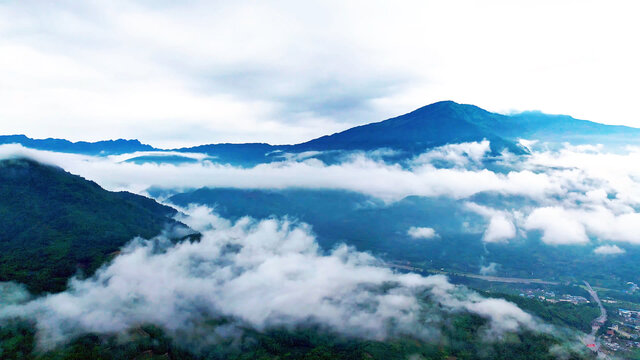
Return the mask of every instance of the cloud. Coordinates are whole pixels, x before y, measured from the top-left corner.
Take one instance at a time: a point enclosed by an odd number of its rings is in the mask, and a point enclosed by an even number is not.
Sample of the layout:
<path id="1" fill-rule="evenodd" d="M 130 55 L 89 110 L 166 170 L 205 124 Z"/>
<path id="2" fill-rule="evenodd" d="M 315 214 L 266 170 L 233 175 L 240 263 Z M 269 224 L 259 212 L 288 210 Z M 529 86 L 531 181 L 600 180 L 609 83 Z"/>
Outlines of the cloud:
<path id="1" fill-rule="evenodd" d="M 436 162 L 442 162 L 453 166 L 466 168 L 470 165 L 482 165 L 482 160 L 491 150 L 489 141 L 486 139 L 480 142 L 473 142 L 454 144 L 449 144 L 435 148 L 418 156 L 411 161 L 412 166 L 422 166 L 426 164 L 430 164 Z"/>
<path id="2" fill-rule="evenodd" d="M 227 4 L 192 1 L 187 5 L 116 1 L 81 4 L 50 4 L 44 7 L 25 5 L 3 4 L 0 8 L 2 22 L 0 47 L 6 55 L 2 60 L 1 74 L 5 80 L 0 103 L 2 118 L 11 119 L 4 129 L 36 136 L 54 136 L 84 140 L 127 135 L 160 145 L 202 142 L 256 141 L 297 142 L 345 128 L 345 118 L 352 123 L 377 118 L 377 109 L 370 101 L 406 86 L 411 80 L 411 75 L 400 67 L 389 67 L 366 52 L 352 51 L 359 40 L 326 30 L 326 23 L 331 22 L 347 31 L 350 23 L 333 11 L 338 4 Z M 114 61 L 104 61 L 105 53 Z M 83 139 L 76 138 L 77 133 L 83 134 Z"/>
<path id="3" fill-rule="evenodd" d="M 637 179 L 640 179 L 640 169 L 628 165 L 640 161 L 640 148 L 631 146 L 622 151 L 615 152 L 609 151 L 602 147 L 594 146 L 571 146 L 567 144 L 558 151 L 541 151 L 535 152 L 527 159 L 526 168 L 533 170 L 541 170 L 554 171 L 555 176 L 564 176 L 567 185 L 584 191 L 597 190 L 602 190 L 609 194 L 615 195 L 615 201 L 633 204 L 640 204 L 640 190 L 637 186 Z"/>
<path id="4" fill-rule="evenodd" d="M 616 255 L 625 253 L 625 250 L 621 248 L 616 245 L 602 245 L 593 250 L 595 254 L 604 255 Z"/>
<path id="5" fill-rule="evenodd" d="M 229 141 L 272 141 L 289 143 L 400 114 L 431 102 L 449 98 L 501 111 L 538 108 L 554 113 L 569 113 L 593 120 L 634 123 L 634 89 L 640 78 L 636 65 L 640 59 L 637 48 L 619 45 L 633 42 L 639 27 L 632 16 L 637 10 L 633 2 L 618 2 L 619 6 L 603 7 L 596 3 L 582 4 L 578 18 L 573 5 L 546 1 L 524 8 L 505 0 L 460 3 L 407 1 L 390 11 L 386 2 L 317 2 L 309 5 L 293 1 L 262 3 L 241 1 L 225 3 L 197 0 L 184 3 L 132 1 L 54 2 L 43 6 L 20 2 L 4 2 L 0 8 L 0 48 L 4 55 L 0 61 L 0 117 L 4 131 L 40 136 L 69 137 L 79 140 L 133 136 L 155 145 Z M 590 73 L 594 87 L 584 87 L 584 73 Z M 603 26 L 595 29 L 589 19 L 603 21 Z M 484 53 L 483 57 L 468 57 L 468 53 Z M 596 56 L 591 56 L 594 48 L 603 50 Z"/>
<path id="6" fill-rule="evenodd" d="M 542 241 L 548 244 L 553 245 L 584 244 L 589 242 L 584 225 L 573 217 L 570 212 L 558 207 L 545 207 L 536 209 L 528 216 L 524 225 L 525 229 L 530 230 L 542 230 Z"/>
<path id="7" fill-rule="evenodd" d="M 483 236 L 483 241 L 488 242 L 504 242 L 510 239 L 515 237 L 516 233 L 515 227 L 511 221 L 506 217 L 502 215 L 496 215 L 491 218 L 489 224 Z"/>
<path id="8" fill-rule="evenodd" d="M 429 164 L 407 170 L 398 164 L 388 164 L 368 157 L 364 154 L 355 154 L 340 164 L 327 165 L 316 159 L 300 161 L 285 161 L 258 165 L 252 168 L 235 167 L 206 161 L 181 165 L 147 163 L 143 164 L 123 163 L 124 157 L 96 157 L 31 150 L 17 145 L 2 145 L 0 149 L 0 158 L 22 156 L 59 166 L 68 171 L 94 181 L 108 189 L 142 192 L 151 187 L 179 190 L 207 187 L 262 188 L 279 189 L 292 187 L 303 188 L 335 189 L 359 192 L 390 201 L 398 200 L 410 195 L 427 196 L 446 196 L 454 198 L 465 198 L 481 192 L 494 192 L 504 194 L 519 194 L 537 198 L 564 193 L 562 186 L 546 174 L 537 174 L 527 170 L 510 172 L 506 174 L 496 173 L 487 169 L 469 170 L 462 168 L 437 168 Z"/>
<path id="9" fill-rule="evenodd" d="M 539 208 L 532 211 L 524 225 L 527 230 L 543 230 L 543 242 L 556 244 L 588 243 L 588 235 L 604 240 L 624 242 L 632 244 L 640 244 L 640 214 L 635 212 L 626 212 L 617 214 L 612 210 L 603 205 L 584 204 L 580 207 L 565 208 L 560 206 Z"/>
<path id="10" fill-rule="evenodd" d="M 407 234 L 411 237 L 415 239 L 430 239 L 438 236 L 436 232 L 433 228 L 427 227 L 411 227 L 407 232 Z"/>
<path id="11" fill-rule="evenodd" d="M 36 323 L 39 345 L 48 348 L 85 332 L 104 333 L 119 332 L 144 323 L 160 324 L 171 334 L 178 334 L 186 341 L 206 319 L 227 318 L 239 328 L 248 326 L 260 330 L 275 326 L 293 326 L 297 324 L 316 323 L 343 334 L 372 339 L 384 339 L 391 336 L 410 335 L 428 340 L 438 338 L 437 323 L 447 313 L 471 312 L 488 320 L 487 335 L 498 336 L 506 331 L 516 331 L 520 329 L 545 330 L 534 318 L 508 301 L 484 298 L 463 287 L 450 284 L 445 277 L 396 273 L 372 256 L 342 245 L 326 253 L 322 253 L 306 225 L 271 219 L 258 222 L 246 217 L 233 223 L 219 217 L 203 206 L 184 210 L 190 215 L 179 215 L 179 219 L 203 234 L 201 241 L 173 244 L 162 235 L 151 240 L 135 239 L 110 263 L 99 269 L 95 276 L 87 280 L 72 279 L 67 291 L 0 308 L 0 319 L 18 316 L 33 319 Z M 210 334 L 209 340 L 221 339 L 223 331 L 219 329 Z M 440 304 L 430 308 L 430 303 Z"/>
<path id="12" fill-rule="evenodd" d="M 462 287 L 456 294 L 450 290 L 453 285 L 435 287 L 430 290 L 439 301 L 441 306 L 447 309 L 455 311 L 465 310 L 489 320 L 490 327 L 487 330 L 487 335 L 494 337 L 500 336 L 506 332 L 511 332 L 522 328 L 537 329 L 537 331 L 547 331 L 546 326 L 534 325 L 536 321 L 531 315 L 523 311 L 516 305 L 503 299 L 493 298 L 485 298 L 474 292 L 469 292 Z"/>
<path id="13" fill-rule="evenodd" d="M 93 181 L 110 190 L 127 190 L 143 194 L 151 187 L 178 192 L 204 187 L 228 187 L 246 189 L 282 189 L 289 188 L 345 190 L 357 192 L 382 199 L 387 202 L 397 201 L 407 196 L 446 197 L 456 200 L 473 199 L 464 203 L 467 210 L 475 212 L 488 220 L 482 239 L 487 242 L 506 242 L 518 236 L 518 231 L 541 231 L 543 242 L 550 244 L 588 244 L 589 238 L 640 244 L 640 213 L 635 211 L 640 205 L 640 171 L 627 164 L 640 162 L 640 148 L 630 147 L 622 152 L 610 153 L 602 146 L 576 147 L 568 145 L 557 151 L 546 150 L 534 151 L 531 155 L 511 159 L 505 170 L 498 172 L 481 166 L 487 143 L 463 143 L 439 147 L 420 155 L 421 161 L 408 164 L 386 163 L 376 155 L 372 157 L 366 153 L 346 154 L 339 163 L 328 165 L 305 154 L 297 158 L 245 168 L 214 163 L 201 154 L 185 154 L 197 162 L 179 165 L 147 163 L 137 164 L 125 161 L 142 153 L 103 157 L 96 157 L 31 150 L 17 145 L 0 145 L 0 159 L 20 156 L 55 165 Z M 438 159 L 449 159 L 458 164 L 448 168 L 437 167 L 433 163 Z M 489 196 L 491 207 L 476 204 L 478 195 Z M 475 153 L 470 159 L 465 155 L 458 161 L 460 154 Z"/>
<path id="14" fill-rule="evenodd" d="M 615 214 L 610 210 L 602 206 L 597 206 L 590 209 L 584 209 L 576 215 L 581 218 L 587 230 L 602 240 L 608 240 L 624 242 L 635 244 L 640 244 L 640 214 L 635 212 L 631 212 L 619 214 Z"/>
<path id="15" fill-rule="evenodd" d="M 467 310 L 483 317 L 491 319 L 491 334 L 498 335 L 508 331 L 515 331 L 523 326 L 521 324 L 528 324 L 534 320 L 531 315 L 521 310 L 514 304 L 503 299 L 493 298 L 491 299 L 484 299 L 480 301 L 475 301 L 467 302 L 464 306 Z"/>
<path id="16" fill-rule="evenodd" d="M 492 262 L 489 265 L 485 266 L 481 266 L 480 271 L 480 275 L 486 276 L 487 275 L 494 275 L 497 271 L 498 267 L 500 266 L 498 263 Z"/>
<path id="17" fill-rule="evenodd" d="M 0 282 L 0 307 L 9 305 L 14 304 L 24 303 L 30 299 L 30 295 L 27 290 L 25 286 L 11 282 Z"/>
<path id="18" fill-rule="evenodd" d="M 482 238 L 484 242 L 492 243 L 507 242 L 508 240 L 516 237 L 516 228 L 512 220 L 513 215 L 506 211 L 502 211 L 483 206 L 472 202 L 465 202 L 465 208 L 489 219 L 489 222 L 483 234 Z"/>

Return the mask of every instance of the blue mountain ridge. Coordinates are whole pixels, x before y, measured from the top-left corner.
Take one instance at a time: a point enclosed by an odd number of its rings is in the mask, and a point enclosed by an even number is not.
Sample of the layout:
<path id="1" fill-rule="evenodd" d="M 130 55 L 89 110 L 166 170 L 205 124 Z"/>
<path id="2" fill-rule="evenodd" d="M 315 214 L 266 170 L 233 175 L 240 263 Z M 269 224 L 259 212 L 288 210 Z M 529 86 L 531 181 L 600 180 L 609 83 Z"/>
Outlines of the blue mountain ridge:
<path id="1" fill-rule="evenodd" d="M 579 119 L 564 115 L 549 115 L 534 110 L 511 115 L 493 113 L 473 105 L 461 104 L 451 101 L 442 101 L 425 106 L 403 115 L 382 121 L 354 127 L 341 132 L 293 145 L 273 145 L 265 143 L 221 143 L 171 149 L 162 149 L 141 143 L 137 140 L 112 140 L 93 142 L 72 142 L 61 139 L 32 139 L 22 135 L 0 135 L 0 144 L 15 143 L 35 149 L 92 155 L 107 155 L 129 153 L 137 151 L 172 150 L 172 151 L 205 153 L 223 162 L 243 164 L 253 164 L 277 160 L 281 152 L 298 153 L 308 151 L 318 151 L 322 152 L 344 150 L 348 151 L 387 148 L 403 151 L 410 156 L 434 147 L 455 143 L 490 140 L 492 153 L 497 154 L 505 149 L 516 154 L 524 154 L 528 151 L 517 143 L 519 138 L 532 139 L 550 142 L 635 144 L 640 142 L 640 129 L 624 126 L 612 126 Z"/>

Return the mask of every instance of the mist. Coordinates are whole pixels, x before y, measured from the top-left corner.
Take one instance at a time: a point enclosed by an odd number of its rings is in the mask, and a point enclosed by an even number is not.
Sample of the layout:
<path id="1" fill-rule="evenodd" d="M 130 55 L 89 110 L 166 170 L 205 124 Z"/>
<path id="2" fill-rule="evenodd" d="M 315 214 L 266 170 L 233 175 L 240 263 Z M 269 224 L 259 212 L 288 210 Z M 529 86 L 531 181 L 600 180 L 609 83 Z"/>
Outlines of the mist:
<path id="1" fill-rule="evenodd" d="M 308 154 L 301 156 L 283 156 L 284 161 L 261 164 L 249 168 L 237 167 L 213 162 L 202 154 L 181 154 L 197 161 L 181 165 L 149 163 L 137 164 L 125 160 L 150 153 L 139 153 L 100 157 L 32 150 L 18 145 L 0 145 L 0 158 L 26 157 L 57 166 L 93 181 L 110 190 L 125 190 L 145 194 L 151 189 L 162 189 L 174 193 L 205 187 L 224 187 L 244 189 L 327 189 L 357 192 L 391 203 L 409 196 L 442 197 L 463 202 L 462 206 L 484 219 L 483 241 L 487 242 L 504 243 L 529 236 L 540 237 L 543 243 L 550 245 L 585 245 L 602 242 L 640 243 L 637 208 L 640 204 L 640 171 L 629 165 L 640 161 L 640 148 L 629 147 L 622 151 L 611 152 L 602 146 L 572 146 L 567 144 L 556 150 L 543 144 L 522 140 L 530 146 L 531 155 L 517 156 L 506 152 L 494 159 L 489 155 L 490 144 L 487 140 L 479 142 L 451 144 L 429 150 L 402 164 L 384 162 L 377 152 L 346 154 L 338 164 L 326 164 Z M 472 205 L 470 199 L 482 193 L 504 198 L 525 198 L 516 207 L 502 202 Z"/>
<path id="2" fill-rule="evenodd" d="M 68 171 L 94 181 L 109 190 L 127 190 L 140 193 L 152 187 L 177 191 L 205 187 L 225 187 L 263 189 L 306 188 L 337 189 L 358 192 L 389 201 L 396 201 L 410 195 L 429 196 L 445 196 L 455 198 L 465 198 L 481 192 L 497 192 L 512 195 L 523 194 L 536 199 L 564 193 L 562 183 L 544 173 L 535 173 L 527 169 L 503 174 L 483 168 L 464 168 L 465 158 L 475 165 L 479 161 L 478 154 L 489 145 L 485 142 L 437 148 L 412 161 L 409 168 L 396 164 L 390 164 L 363 153 L 351 154 L 338 164 L 328 165 L 317 159 L 291 160 L 257 165 L 251 169 L 204 161 L 193 164 L 174 165 L 145 163 L 141 164 L 126 162 L 124 156 L 102 157 L 58 153 L 28 149 L 18 145 L 0 145 L 0 158 L 17 157 L 28 157 L 41 162 L 59 166 Z M 436 167 L 431 161 L 446 159 L 456 165 L 452 167 Z M 467 150 L 468 147 L 478 147 L 482 150 Z"/>
<path id="3" fill-rule="evenodd" d="M 382 340 L 399 336 L 410 336 L 429 341 L 437 341 L 439 324 L 451 313 L 473 313 L 488 321 L 481 337 L 496 340 L 506 332 L 551 330 L 514 304 L 502 299 L 485 298 L 463 287 L 449 283 L 446 277 L 439 275 L 425 277 L 412 273 L 398 273 L 384 266 L 382 262 L 371 255 L 342 244 L 326 252 L 320 249 L 308 225 L 282 219 L 254 220 L 246 217 L 234 223 L 220 217 L 205 207 L 191 207 L 177 218 L 202 234 L 200 242 L 171 243 L 166 234 L 147 240 L 138 238 L 131 241 L 112 262 L 104 266 L 90 279 L 71 279 L 67 291 L 35 298 L 19 297 L 0 308 L 0 319 L 23 318 L 35 321 L 40 349 L 50 349 L 84 333 L 113 334 L 144 324 L 157 324 L 184 343 L 197 336 L 198 326 L 208 319 L 230 319 L 227 323 L 214 328 L 205 342 L 216 342 L 236 335 L 248 327 L 261 331 L 271 328 L 315 324 L 339 334 L 366 339 Z M 4 285 L 3 289 L 25 294 L 19 285 Z"/>

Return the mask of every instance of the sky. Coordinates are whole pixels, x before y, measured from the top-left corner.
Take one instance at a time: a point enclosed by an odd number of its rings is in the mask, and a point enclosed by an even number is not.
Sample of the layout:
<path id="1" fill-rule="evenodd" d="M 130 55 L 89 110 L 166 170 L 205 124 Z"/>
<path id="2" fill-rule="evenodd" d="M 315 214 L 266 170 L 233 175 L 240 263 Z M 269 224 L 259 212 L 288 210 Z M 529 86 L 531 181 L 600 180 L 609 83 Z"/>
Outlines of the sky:
<path id="1" fill-rule="evenodd" d="M 529 110 L 568 114 L 581 119 L 640 127 L 640 114 L 635 105 L 640 75 L 640 48 L 636 46 L 640 23 L 636 20 L 640 4 L 634 1 L 405 1 L 399 2 L 367 1 L 228 1 L 110 1 L 0 1 L 0 134 L 24 134 L 36 138 L 53 137 L 90 141 L 119 138 L 135 138 L 155 146 L 170 147 L 222 142 L 245 142 L 294 143 L 402 114 L 436 101 L 447 100 L 474 104 L 491 111 L 506 113 Z"/>

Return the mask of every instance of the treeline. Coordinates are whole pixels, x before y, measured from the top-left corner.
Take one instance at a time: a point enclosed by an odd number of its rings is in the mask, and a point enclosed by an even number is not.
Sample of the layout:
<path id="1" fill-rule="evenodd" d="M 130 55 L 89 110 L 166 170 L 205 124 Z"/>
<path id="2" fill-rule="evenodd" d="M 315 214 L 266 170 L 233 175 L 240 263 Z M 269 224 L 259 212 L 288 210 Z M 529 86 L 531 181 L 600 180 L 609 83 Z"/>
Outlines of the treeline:
<path id="1" fill-rule="evenodd" d="M 596 303 L 581 304 L 575 305 L 568 302 L 560 302 L 554 303 L 513 295 L 500 294 L 499 297 L 503 298 L 514 303 L 524 310 L 538 317 L 547 323 L 562 327 L 566 327 L 576 329 L 587 333 L 591 331 L 591 322 L 601 314 L 599 308 Z M 485 293 L 486 296 L 498 296 L 495 294 Z"/>
<path id="2" fill-rule="evenodd" d="M 487 325 L 485 320 L 475 315 L 463 314 L 453 316 L 441 326 L 441 336 L 426 341 L 409 337 L 396 338 L 386 341 L 374 341 L 342 336 L 315 326 L 306 326 L 293 329 L 272 329 L 263 333 L 245 328 L 238 337 L 222 343 L 179 346 L 180 339 L 174 341 L 156 326 L 144 326 L 128 331 L 125 342 L 122 335 L 99 335 L 91 334 L 80 337 L 54 350 L 43 352 L 34 351 L 35 331 L 32 324 L 19 321 L 4 325 L 0 330 L 0 359 L 46 360 L 81 359 L 154 359 L 269 360 L 327 360 L 331 359 L 368 360 L 374 359 L 387 360 L 426 359 L 502 359 L 507 360 L 530 359 L 557 359 L 559 349 L 564 348 L 561 340 L 550 335 L 528 332 L 507 334 L 499 339 L 487 339 L 483 330 Z M 589 353 L 579 354 L 565 347 L 562 356 L 566 359 L 589 359 Z"/>

